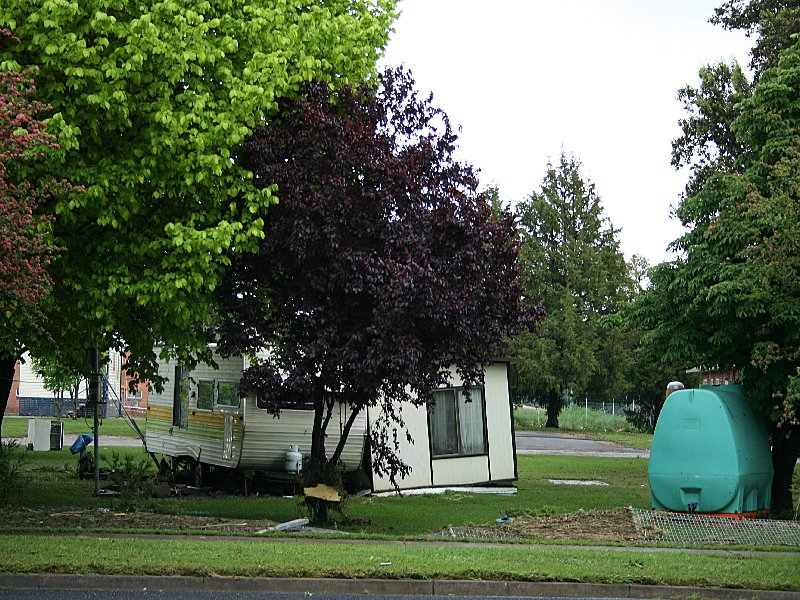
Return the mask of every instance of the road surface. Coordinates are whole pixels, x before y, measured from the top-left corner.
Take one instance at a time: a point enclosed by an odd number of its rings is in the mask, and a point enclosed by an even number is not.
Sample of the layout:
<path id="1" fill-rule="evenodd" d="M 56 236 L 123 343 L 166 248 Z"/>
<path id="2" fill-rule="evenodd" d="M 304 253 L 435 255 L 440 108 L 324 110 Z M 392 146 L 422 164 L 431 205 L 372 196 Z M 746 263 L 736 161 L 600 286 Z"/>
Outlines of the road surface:
<path id="1" fill-rule="evenodd" d="M 621 458 L 649 458 L 649 451 L 629 448 L 609 442 L 603 442 L 572 435 L 546 432 L 519 431 L 515 433 L 517 453 L 522 454 L 590 456 Z"/>
<path id="2" fill-rule="evenodd" d="M 602 442 L 570 434 L 545 432 L 518 431 L 515 433 L 517 453 L 522 454 L 587 456 L 637 458 L 649 458 L 649 451 L 629 448 L 610 442 Z M 100 435 L 100 447 L 117 446 L 123 446 L 142 447 L 142 442 L 138 438 L 109 436 Z M 78 436 L 72 434 L 64 434 L 64 447 L 69 448 Z M 25 438 L 16 440 L 19 444 L 24 445 L 29 441 Z"/>

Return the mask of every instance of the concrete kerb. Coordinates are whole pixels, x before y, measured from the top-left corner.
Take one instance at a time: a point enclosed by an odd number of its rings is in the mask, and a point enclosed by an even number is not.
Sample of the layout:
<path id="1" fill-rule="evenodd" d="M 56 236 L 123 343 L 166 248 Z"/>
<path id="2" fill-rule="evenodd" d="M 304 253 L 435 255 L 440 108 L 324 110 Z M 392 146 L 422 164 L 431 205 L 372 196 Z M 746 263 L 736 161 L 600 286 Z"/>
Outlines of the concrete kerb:
<path id="1" fill-rule="evenodd" d="M 537 597 L 586 598 L 647 598 L 734 600 L 742 598 L 762 600 L 800 600 L 800 593 L 795 592 L 671 586 L 656 586 L 617 584 L 594 584 L 551 582 L 534 582 L 466 580 L 398 580 L 298 578 L 157 576 L 75 575 L 41 574 L 0 574 L 0 589 L 47 589 L 136 591 L 140 590 L 163 591 L 229 591 L 252 592 L 267 591 L 280 592 L 384 595 Z"/>

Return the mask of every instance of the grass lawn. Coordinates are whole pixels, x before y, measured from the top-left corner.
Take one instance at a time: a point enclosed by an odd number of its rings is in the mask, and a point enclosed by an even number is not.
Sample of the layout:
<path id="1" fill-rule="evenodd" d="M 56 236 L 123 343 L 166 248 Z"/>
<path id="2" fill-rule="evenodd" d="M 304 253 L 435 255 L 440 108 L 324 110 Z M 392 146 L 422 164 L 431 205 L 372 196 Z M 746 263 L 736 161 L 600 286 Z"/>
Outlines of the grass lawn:
<path id="1" fill-rule="evenodd" d="M 28 433 L 28 423 L 29 417 L 6 416 L 3 418 L 2 433 L 3 439 L 10 438 L 26 438 Z M 124 419 L 119 418 L 101 420 L 99 430 L 101 435 L 131 437 L 137 437 L 136 433 Z M 65 434 L 73 434 L 92 433 L 93 425 L 92 419 L 79 418 L 75 419 L 69 418 L 62 418 Z M 47 420 L 57 420 L 50 416 Z"/>
<path id="2" fill-rule="evenodd" d="M 447 527 L 488 524 L 510 511 L 540 514 L 560 514 L 583 510 L 649 506 L 645 460 L 554 456 L 519 456 L 518 494 L 509 496 L 450 493 L 438 496 L 358 497 L 349 499 L 346 512 L 353 522 L 341 527 L 355 537 L 370 537 L 374 540 L 359 544 L 325 544 L 307 540 L 281 543 L 272 539 L 247 538 L 237 541 L 218 539 L 122 539 L 95 531 L 73 536 L 30 535 L 8 522 L 0 524 L 1 543 L 14 551 L 0 553 L 0 573 L 108 573 L 171 575 L 303 576 L 361 578 L 428 578 L 590 582 L 709 586 L 800 591 L 798 552 L 743 556 L 721 551 L 717 554 L 656 553 L 647 547 L 635 552 L 567 548 L 556 545 L 543 548 L 473 544 L 465 547 L 443 541 L 428 545 L 386 543 L 383 538 L 414 540 Z M 93 508 L 114 509 L 115 499 L 93 497 L 93 481 L 79 481 L 75 475 L 77 459 L 66 450 L 47 452 L 24 452 L 23 478 L 4 505 L 11 509 L 43 509 L 54 512 Z M 141 499 L 139 511 L 285 521 L 305 515 L 296 498 L 221 495 L 191 499 Z M 601 487 L 567 487 L 550 484 L 547 479 L 600 479 L 610 485 Z M 117 454 L 147 459 L 141 448 L 118 448 Z"/>
<path id="3" fill-rule="evenodd" d="M 653 434 L 630 432 L 592 432 L 587 434 L 591 438 L 602 441 L 610 441 L 627 447 L 645 450 L 650 450 Z"/>
<path id="4" fill-rule="evenodd" d="M 649 508 L 649 491 L 646 474 L 647 462 L 640 459 L 546 456 L 518 456 L 519 479 L 517 483 L 518 493 L 513 496 L 481 494 L 450 493 L 434 496 L 352 497 L 347 501 L 346 512 L 353 522 L 341 528 L 353 533 L 397 537 L 415 537 L 447 527 L 486 524 L 511 511 L 541 514 L 560 514 L 578 510 L 605 509 L 629 506 Z M 82 481 L 76 478 L 77 458 L 65 450 L 48 452 L 24 452 L 24 482 L 5 504 L 10 507 L 49 508 L 60 510 L 66 507 L 106 507 L 114 510 L 114 499 L 93 497 L 93 481 Z M 188 499 L 142 499 L 137 506 L 142 510 L 174 514 L 194 514 L 242 519 L 290 520 L 305 515 L 297 499 L 271 496 L 214 496 Z M 610 485 L 601 487 L 577 486 L 567 488 L 551 484 L 549 478 L 568 479 L 600 479 Z M 114 448 L 118 456 L 131 455 L 143 461 L 149 459 L 142 448 Z M 101 449 L 101 464 L 106 464 L 102 457 L 111 455 L 112 449 Z"/>
<path id="5" fill-rule="evenodd" d="M 468 579 L 642 584 L 789 590 L 800 591 L 800 576 L 796 554 L 744 556 L 643 552 L 619 552 L 569 548 L 467 547 L 452 544 L 403 546 L 378 543 L 350 545 L 297 542 L 283 543 L 260 541 L 118 539 L 111 537 L 86 536 L 63 538 L 5 535 L 2 543 L 13 551 L 0 554 L 0 573 L 33 573 L 40 572 L 145 575 L 320 577 L 408 579 Z"/>
<path id="6" fill-rule="evenodd" d="M 507 496 L 449 493 L 439 496 L 419 496 L 379 498 L 372 497 L 350 499 L 347 509 L 350 516 L 371 521 L 368 525 L 357 526 L 353 528 L 365 533 L 411 536 L 439 530 L 449 525 L 458 526 L 489 523 L 509 512 L 531 512 L 537 514 L 559 514 L 578 510 L 605 509 L 630 506 L 645 508 L 649 506 L 649 490 L 646 479 L 647 462 L 637 459 L 617 459 L 580 457 L 518 456 L 519 473 L 518 494 Z M 552 479 L 602 479 L 610 486 L 558 486 L 548 482 Z"/>

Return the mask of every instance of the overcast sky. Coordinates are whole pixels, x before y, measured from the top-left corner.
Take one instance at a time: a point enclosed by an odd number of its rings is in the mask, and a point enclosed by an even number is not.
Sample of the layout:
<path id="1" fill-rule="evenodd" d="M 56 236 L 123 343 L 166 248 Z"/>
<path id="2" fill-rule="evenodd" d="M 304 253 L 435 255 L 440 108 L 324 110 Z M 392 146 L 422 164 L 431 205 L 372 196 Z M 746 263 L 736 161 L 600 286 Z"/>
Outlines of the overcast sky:
<path id="1" fill-rule="evenodd" d="M 687 83 L 696 84 L 698 68 L 705 64 L 735 58 L 747 66 L 750 41 L 738 32 L 729 32 L 707 22 L 720 0 L 400 0 L 401 13 L 383 63 L 394 66 L 402 64 L 411 70 L 420 90 L 434 93 L 434 102 L 460 127 L 460 158 L 480 168 L 482 185 L 498 184 L 503 201 L 514 203 L 539 189 L 548 161 L 556 162 L 562 149 L 582 162 L 581 174 L 594 182 L 608 218 L 621 232 L 622 249 L 629 258 L 635 252 L 643 255 L 653 264 L 670 258 L 665 246 L 680 234 L 681 226 L 670 214 L 685 184 L 687 174 L 676 172 L 670 164 L 671 140 L 679 135 L 678 119 L 683 115 L 676 91 Z"/>

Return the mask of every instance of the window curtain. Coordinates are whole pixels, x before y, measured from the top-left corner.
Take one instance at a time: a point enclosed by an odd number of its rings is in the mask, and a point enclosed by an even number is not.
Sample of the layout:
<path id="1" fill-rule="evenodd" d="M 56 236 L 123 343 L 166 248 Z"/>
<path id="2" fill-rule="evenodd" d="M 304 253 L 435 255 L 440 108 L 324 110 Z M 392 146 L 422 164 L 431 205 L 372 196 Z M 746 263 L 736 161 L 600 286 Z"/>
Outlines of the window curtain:
<path id="1" fill-rule="evenodd" d="M 464 389 L 457 390 L 458 398 L 460 449 L 460 454 L 480 454 L 485 452 L 483 396 L 482 388 L 470 388 L 469 397 Z"/>
<path id="2" fill-rule="evenodd" d="M 431 417 L 431 425 L 434 456 L 458 454 L 458 445 L 456 421 L 455 394 L 453 390 L 434 391 L 435 404 Z"/>

